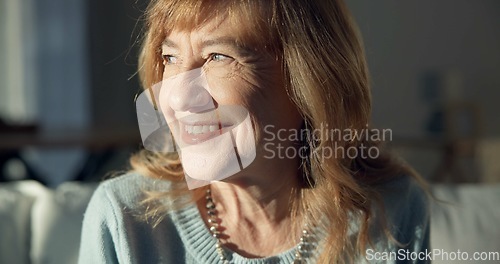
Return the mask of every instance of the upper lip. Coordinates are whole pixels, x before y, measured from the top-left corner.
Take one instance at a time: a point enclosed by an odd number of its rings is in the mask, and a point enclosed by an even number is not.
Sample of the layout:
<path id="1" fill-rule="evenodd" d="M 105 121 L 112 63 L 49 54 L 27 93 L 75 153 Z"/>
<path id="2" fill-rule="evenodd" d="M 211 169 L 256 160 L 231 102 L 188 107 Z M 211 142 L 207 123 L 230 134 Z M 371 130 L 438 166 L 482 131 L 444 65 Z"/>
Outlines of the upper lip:
<path id="1" fill-rule="evenodd" d="M 208 116 L 198 115 L 188 115 L 190 116 L 186 116 L 179 119 L 178 120 L 181 124 L 191 126 L 212 126 L 214 125 L 224 127 L 231 126 L 233 122 L 224 121 L 216 119 L 217 120 L 212 119 L 215 117 L 212 115 Z"/>
<path id="2" fill-rule="evenodd" d="M 231 126 L 231 124 L 222 122 L 220 121 L 206 121 L 208 120 L 200 121 L 195 121 L 179 120 L 180 123 L 186 126 L 217 126 L 226 127 Z"/>
<path id="3" fill-rule="evenodd" d="M 229 107 L 221 107 L 217 110 L 213 110 L 200 113 L 175 113 L 174 115 L 177 121 L 181 124 L 189 126 L 219 126 L 223 128 L 232 126 L 238 124 L 243 121 L 244 117 L 241 112 L 241 109 L 227 106 Z"/>

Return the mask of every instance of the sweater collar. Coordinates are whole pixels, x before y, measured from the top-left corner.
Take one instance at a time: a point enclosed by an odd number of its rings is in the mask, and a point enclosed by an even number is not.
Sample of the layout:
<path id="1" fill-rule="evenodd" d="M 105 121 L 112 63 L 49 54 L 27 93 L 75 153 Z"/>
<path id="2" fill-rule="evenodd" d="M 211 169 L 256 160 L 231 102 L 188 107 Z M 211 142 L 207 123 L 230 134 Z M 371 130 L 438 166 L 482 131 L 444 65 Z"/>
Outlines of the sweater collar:
<path id="1" fill-rule="evenodd" d="M 205 224 L 195 203 L 192 203 L 186 207 L 172 213 L 172 218 L 178 229 L 182 241 L 187 252 L 193 256 L 197 260 L 201 263 L 219 263 L 219 256 L 215 250 L 216 240 L 211 234 Z M 224 247 L 225 253 L 231 263 L 240 264 L 264 264 L 293 263 L 296 249 L 294 247 L 277 255 L 263 258 L 246 258 L 236 253 Z"/>

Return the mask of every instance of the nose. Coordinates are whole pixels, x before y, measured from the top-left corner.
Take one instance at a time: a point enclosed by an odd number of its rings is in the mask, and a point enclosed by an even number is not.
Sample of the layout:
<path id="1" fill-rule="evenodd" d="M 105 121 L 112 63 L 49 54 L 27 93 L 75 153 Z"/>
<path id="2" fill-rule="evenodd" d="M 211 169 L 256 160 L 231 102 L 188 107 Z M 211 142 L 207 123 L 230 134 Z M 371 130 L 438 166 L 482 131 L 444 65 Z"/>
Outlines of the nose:
<path id="1" fill-rule="evenodd" d="M 171 109 L 177 112 L 191 112 L 193 113 L 207 111 L 215 108 L 214 101 L 208 90 L 208 84 L 201 68 L 187 71 L 165 80 L 167 88 L 170 92 L 168 92 L 168 103 Z"/>

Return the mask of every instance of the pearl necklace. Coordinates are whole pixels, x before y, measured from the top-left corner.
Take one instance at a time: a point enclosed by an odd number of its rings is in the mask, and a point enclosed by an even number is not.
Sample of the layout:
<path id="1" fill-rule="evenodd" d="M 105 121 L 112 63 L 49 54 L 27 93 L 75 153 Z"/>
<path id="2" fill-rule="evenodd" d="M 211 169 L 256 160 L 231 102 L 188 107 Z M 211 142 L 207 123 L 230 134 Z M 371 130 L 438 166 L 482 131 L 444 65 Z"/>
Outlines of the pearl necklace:
<path id="1" fill-rule="evenodd" d="M 206 206 L 208 218 L 208 222 L 210 226 L 209 230 L 213 237 L 217 240 L 216 242 L 215 249 L 219 256 L 220 261 L 224 264 L 229 264 L 230 262 L 227 258 L 222 245 L 221 239 L 222 233 L 220 230 L 220 222 L 217 216 L 217 212 L 215 208 L 215 204 L 212 198 L 210 189 L 206 189 Z M 302 234 L 300 238 L 300 241 L 296 248 L 295 254 L 295 258 L 293 264 L 303 264 L 307 263 L 306 259 L 311 256 L 312 251 L 314 247 L 312 239 L 312 235 L 309 233 L 307 223 L 302 231 Z"/>

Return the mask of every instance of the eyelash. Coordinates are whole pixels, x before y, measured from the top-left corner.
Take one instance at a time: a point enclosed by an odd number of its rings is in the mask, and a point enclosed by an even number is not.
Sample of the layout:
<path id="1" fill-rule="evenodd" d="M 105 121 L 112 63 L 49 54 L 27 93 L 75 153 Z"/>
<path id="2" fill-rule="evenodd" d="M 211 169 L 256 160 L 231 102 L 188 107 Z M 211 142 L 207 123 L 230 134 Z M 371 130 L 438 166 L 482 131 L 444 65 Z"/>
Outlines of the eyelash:
<path id="1" fill-rule="evenodd" d="M 176 62 L 170 63 L 168 63 L 169 59 L 173 59 L 177 60 L 177 58 L 175 56 L 167 54 L 163 54 L 165 55 L 162 55 L 163 63 L 165 65 L 169 64 L 173 64 Z"/>
<path id="2" fill-rule="evenodd" d="M 213 61 L 220 62 L 227 59 L 232 59 L 231 57 L 223 54 L 217 53 L 211 53 L 208 58 L 210 60 L 208 61 Z M 224 58 L 215 59 L 216 56 L 221 56 Z"/>
<path id="3" fill-rule="evenodd" d="M 225 60 L 229 59 L 233 59 L 232 57 L 219 53 L 213 53 L 209 54 L 206 60 L 208 61 L 206 62 L 213 62 L 211 61 L 218 62 L 222 62 Z M 175 64 L 177 60 L 177 57 L 174 56 L 169 54 L 163 54 L 162 57 L 164 65 L 168 65 Z M 222 58 L 217 59 L 215 58 L 219 56 L 222 56 Z M 168 62 L 172 60 L 172 59 L 176 60 L 172 62 Z"/>

